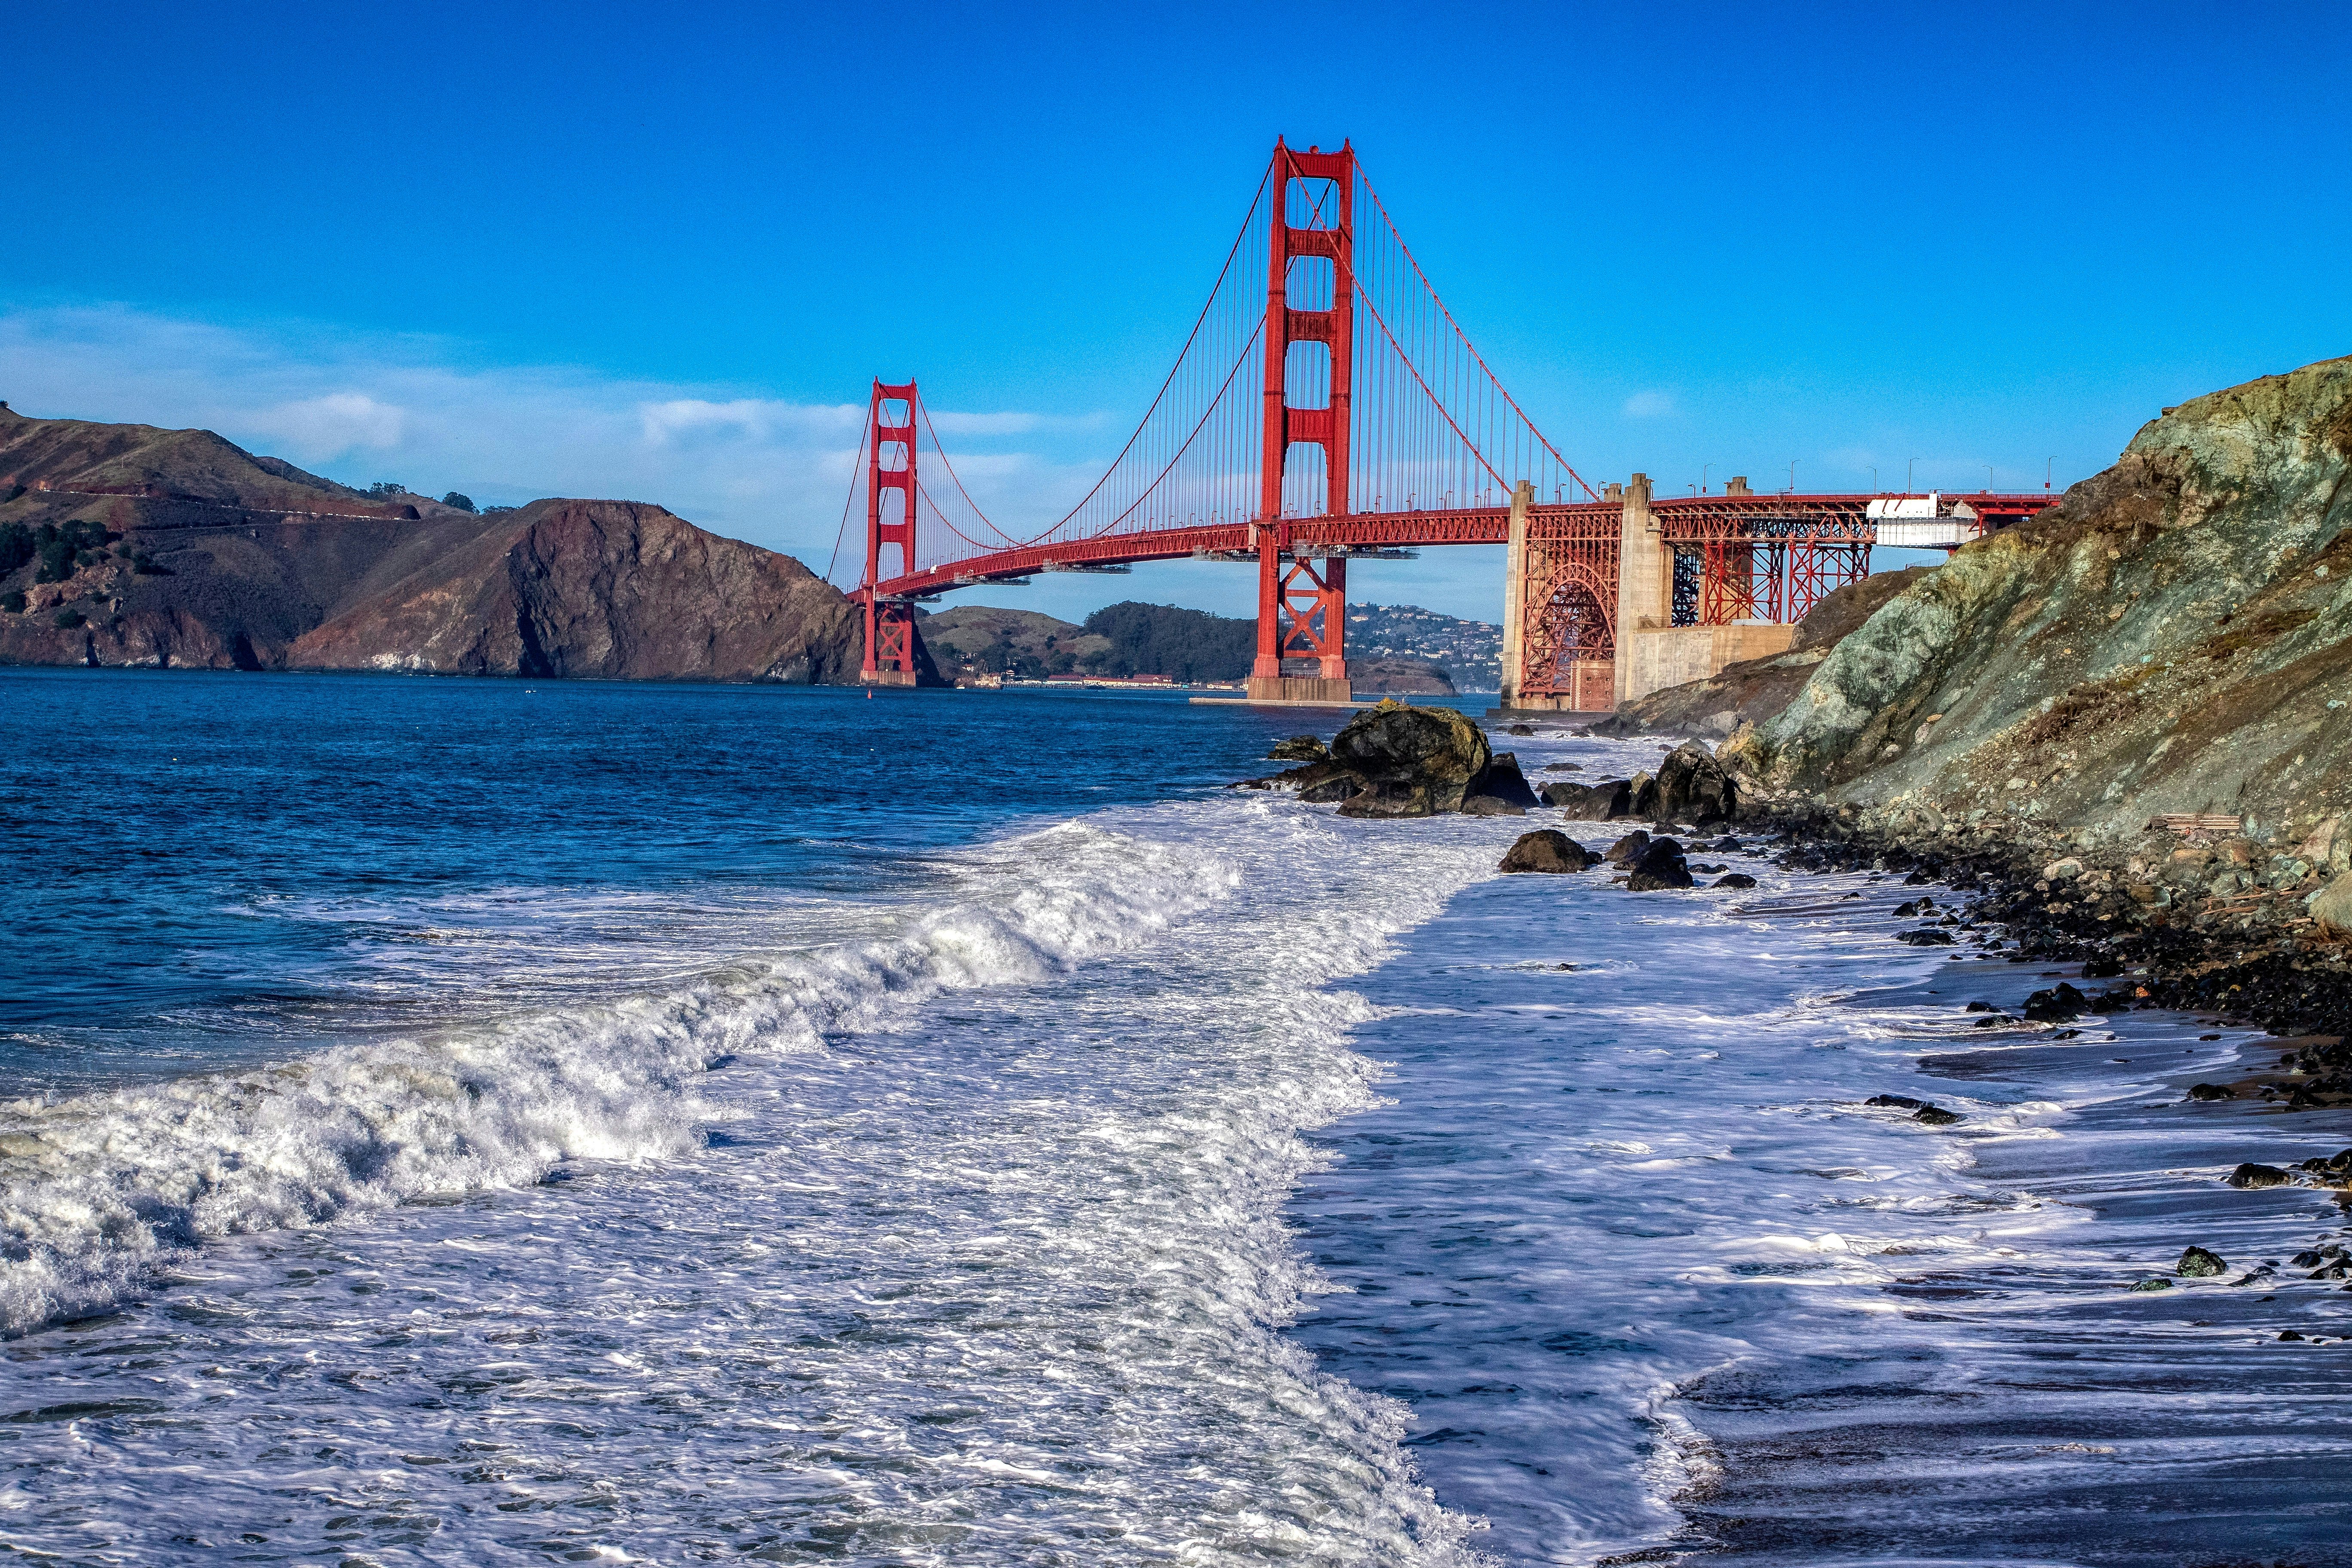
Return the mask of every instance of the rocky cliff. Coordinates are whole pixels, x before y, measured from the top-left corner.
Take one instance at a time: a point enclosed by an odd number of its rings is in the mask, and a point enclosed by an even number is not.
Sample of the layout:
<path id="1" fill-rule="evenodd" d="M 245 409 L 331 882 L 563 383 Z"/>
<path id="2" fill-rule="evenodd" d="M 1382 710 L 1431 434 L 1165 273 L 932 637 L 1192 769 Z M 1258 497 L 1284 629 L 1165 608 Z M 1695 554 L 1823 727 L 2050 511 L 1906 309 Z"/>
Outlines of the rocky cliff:
<path id="1" fill-rule="evenodd" d="M 481 516 L 414 495 L 360 492 L 239 448 L 209 432 L 26 418 L 0 405 L 0 662 L 26 664 L 401 669 L 453 673 L 815 682 L 854 679 L 859 646 L 854 610 L 793 559 L 704 531 L 655 506 L 616 501 L 551 500 Z"/>
<path id="2" fill-rule="evenodd" d="M 2077 486 L 2040 518 L 1969 546 L 1889 600 L 1823 658 L 1791 701 L 1726 749 L 1766 782 L 1942 827 L 1990 823 L 2040 826 L 2100 843 L 2129 837 L 2158 814 L 2217 813 L 2246 816 L 2267 841 L 2352 805 L 2352 359 L 2341 359 L 2199 398 L 2146 426 L 2114 468 Z"/>
<path id="3" fill-rule="evenodd" d="M 1947 855 L 1990 855 L 2034 864 L 2050 910 L 2092 931 L 2147 927 L 2320 936 L 2352 853 L 2352 359 L 2337 359 L 2194 399 L 2144 426 L 2114 468 L 2074 488 L 2052 511 L 1969 546 L 1891 598 L 1822 658 L 1787 705 L 1732 737 L 1721 755 L 1753 784 L 1746 797 L 1769 810 L 1827 808 L 1838 827 Z"/>
<path id="4" fill-rule="evenodd" d="M 1608 733 L 1629 734 L 1647 730 L 1717 739 L 1728 737 L 1743 724 L 1771 717 L 1783 710 L 1838 643 L 1866 622 L 1880 607 L 1917 583 L 1930 569 L 1914 567 L 1874 575 L 1827 594 L 1799 623 L 1790 649 L 1778 655 L 1733 663 L 1712 677 L 1656 691 L 1633 703 L 1597 729 Z"/>
<path id="5" fill-rule="evenodd" d="M 861 645 L 856 614 L 841 595 L 791 558 L 707 532 L 656 506 L 620 501 L 547 500 L 498 517 L 493 527 L 364 597 L 295 639 L 284 659 L 289 668 L 597 678 L 838 682 L 855 678 Z"/>

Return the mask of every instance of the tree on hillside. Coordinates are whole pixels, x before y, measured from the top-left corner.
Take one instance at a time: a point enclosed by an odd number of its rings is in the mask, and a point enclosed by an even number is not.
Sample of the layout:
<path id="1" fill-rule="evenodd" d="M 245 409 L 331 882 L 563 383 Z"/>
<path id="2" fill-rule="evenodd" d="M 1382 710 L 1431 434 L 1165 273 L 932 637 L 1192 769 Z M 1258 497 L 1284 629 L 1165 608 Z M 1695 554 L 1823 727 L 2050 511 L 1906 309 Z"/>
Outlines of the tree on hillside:
<path id="1" fill-rule="evenodd" d="M 443 504 L 468 513 L 477 512 L 476 503 L 468 497 L 454 490 L 445 495 Z"/>
<path id="2" fill-rule="evenodd" d="M 1112 647 L 1087 660 L 1093 672 L 1116 677 L 1159 673 L 1181 681 L 1234 680 L 1248 676 L 1255 652 L 1255 623 L 1177 607 L 1125 602 L 1094 612 L 1084 624 L 1084 631 L 1108 637 Z"/>

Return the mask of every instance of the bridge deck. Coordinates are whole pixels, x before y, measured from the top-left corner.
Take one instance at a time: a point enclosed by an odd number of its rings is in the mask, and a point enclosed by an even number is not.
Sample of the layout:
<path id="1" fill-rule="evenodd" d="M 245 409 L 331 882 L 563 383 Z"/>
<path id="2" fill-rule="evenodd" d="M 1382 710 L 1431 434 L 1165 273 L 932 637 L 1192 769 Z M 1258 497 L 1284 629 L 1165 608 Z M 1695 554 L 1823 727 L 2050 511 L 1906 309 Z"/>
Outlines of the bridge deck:
<path id="1" fill-rule="evenodd" d="M 1110 532 L 1091 538 L 1011 547 L 890 578 L 852 595 L 887 599 L 926 598 L 960 587 L 1024 577 L 1035 573 L 1190 558 L 1255 558 L 1265 524 L 1236 522 Z M 1649 504 L 1668 543 L 1693 547 L 1748 534 L 1764 539 L 1796 528 L 1819 542 L 1874 542 L 1879 529 L 1865 514 L 1872 494 L 1769 494 L 1659 498 Z M 1276 526 L 1285 552 L 1302 555 L 1467 544 L 1501 544 L 1508 541 L 1508 507 L 1490 507 L 1282 519 Z M 2055 503 L 2054 494 L 1982 492 L 1944 495 L 1946 503 L 1967 505 L 1983 527 L 2000 527 Z M 1530 535 L 1620 515 L 1620 501 L 1538 504 L 1528 512 Z"/>

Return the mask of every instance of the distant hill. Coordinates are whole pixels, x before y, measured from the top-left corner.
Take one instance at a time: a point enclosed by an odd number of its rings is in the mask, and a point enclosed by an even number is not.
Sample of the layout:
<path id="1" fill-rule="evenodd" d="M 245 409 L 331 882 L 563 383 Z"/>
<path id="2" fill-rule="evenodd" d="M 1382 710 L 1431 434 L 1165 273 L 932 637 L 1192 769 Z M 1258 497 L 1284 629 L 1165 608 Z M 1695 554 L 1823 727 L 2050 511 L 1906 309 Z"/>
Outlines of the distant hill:
<path id="1" fill-rule="evenodd" d="M 482 514 L 405 492 L 362 492 L 240 448 L 212 432 L 25 417 L 0 404 L 0 663 L 273 668 L 373 668 L 454 673 L 809 682 L 855 680 L 860 644 L 856 615 L 842 595 L 792 558 L 710 533 L 643 502 L 552 500 Z"/>
<path id="2" fill-rule="evenodd" d="M 1084 660 L 1098 660 L 1109 651 L 1109 640 L 1076 626 L 1037 612 L 978 605 L 959 605 L 921 618 L 918 628 L 941 668 L 1008 674 L 1030 679 L 1079 669 Z"/>
<path id="3" fill-rule="evenodd" d="M 1499 690 L 1501 629 L 1497 625 L 1455 618 L 1413 605 L 1349 605 L 1347 646 L 1350 658 L 1423 661 L 1443 667 L 1460 689 L 1477 691 Z"/>
<path id="4" fill-rule="evenodd" d="M 1255 622 L 1171 606 L 1125 602 L 1097 610 L 1081 626 L 1035 612 L 962 605 L 920 620 L 920 631 L 944 669 L 1011 674 L 1026 679 L 1073 672 L 1120 677 L 1156 673 L 1188 681 L 1232 681 L 1247 678 L 1255 658 Z M 1349 632 L 1350 670 L 1359 690 L 1368 693 L 1451 693 L 1455 687 L 1444 668 L 1428 659 L 1357 643 L 1357 618 L 1351 612 Z"/>

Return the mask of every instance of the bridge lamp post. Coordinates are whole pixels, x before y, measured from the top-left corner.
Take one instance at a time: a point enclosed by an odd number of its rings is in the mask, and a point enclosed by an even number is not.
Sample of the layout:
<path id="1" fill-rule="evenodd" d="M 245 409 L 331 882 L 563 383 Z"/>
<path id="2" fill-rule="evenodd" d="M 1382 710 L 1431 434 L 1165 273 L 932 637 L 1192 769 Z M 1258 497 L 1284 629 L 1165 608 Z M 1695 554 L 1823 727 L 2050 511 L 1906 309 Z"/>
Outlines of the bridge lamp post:
<path id="1" fill-rule="evenodd" d="M 1794 495 L 1794 469 L 1796 466 L 1796 460 L 1791 459 L 1789 466 L 1790 471 L 1790 480 L 1788 493 Z"/>
<path id="2" fill-rule="evenodd" d="M 1704 464 L 1702 473 L 1702 479 L 1699 489 L 1699 493 L 1703 495 L 1708 492 L 1708 478 L 1712 464 Z"/>
<path id="3" fill-rule="evenodd" d="M 1995 487 L 1994 482 L 1994 466 L 1988 463 L 1988 479 L 1987 493 L 1990 494 Z"/>
<path id="4" fill-rule="evenodd" d="M 2046 459 L 2045 473 L 2045 492 L 2053 488 L 2053 479 L 2054 472 L 2054 456 Z"/>

